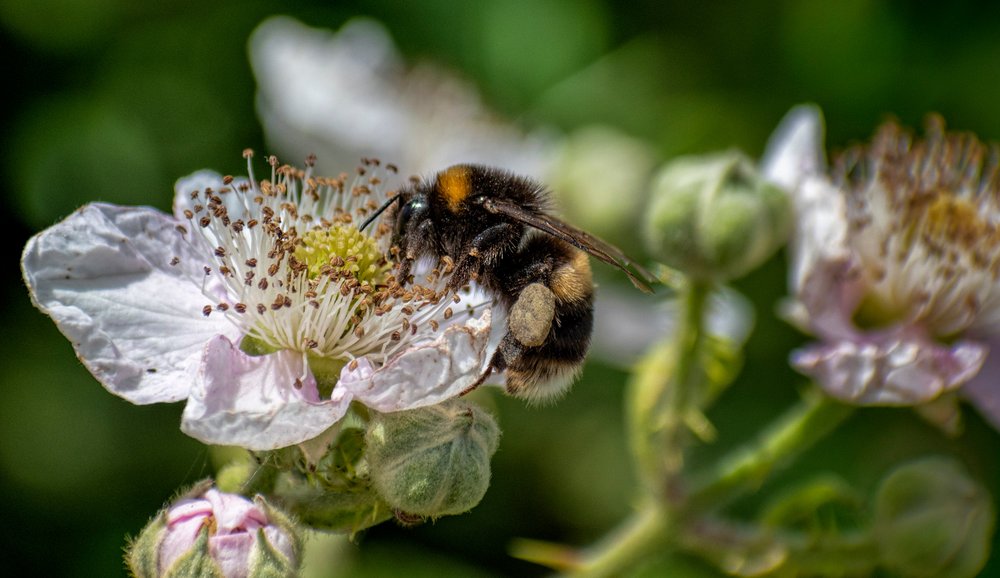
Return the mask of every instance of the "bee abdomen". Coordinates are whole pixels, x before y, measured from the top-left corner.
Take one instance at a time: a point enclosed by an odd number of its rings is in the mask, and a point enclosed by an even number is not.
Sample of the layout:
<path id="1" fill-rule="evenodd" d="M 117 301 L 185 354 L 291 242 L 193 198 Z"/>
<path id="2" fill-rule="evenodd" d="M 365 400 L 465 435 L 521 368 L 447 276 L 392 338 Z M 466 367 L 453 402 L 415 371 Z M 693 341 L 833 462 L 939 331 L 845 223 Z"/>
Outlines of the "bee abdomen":
<path id="1" fill-rule="evenodd" d="M 525 348 L 506 360 L 506 389 L 512 395 L 535 401 L 542 401 L 557 398 L 567 391 L 581 369 L 589 347 L 593 323 L 592 292 L 585 297 L 557 308 L 548 336 L 542 346 Z"/>
<path id="2" fill-rule="evenodd" d="M 506 386 L 509 394 L 534 401 L 541 401 L 559 397 L 567 391 L 579 372 L 589 348 L 593 324 L 593 285 L 588 257 L 585 253 L 559 240 L 548 237 L 539 237 L 528 242 L 521 255 L 531 256 L 536 260 L 522 265 L 521 272 L 531 281 L 514 297 L 507 333 L 498 353 L 501 358 L 494 361 L 495 370 L 506 370 Z M 525 317 L 533 308 L 542 309 L 528 305 L 542 300 L 533 295 L 544 291 L 550 293 L 553 305 L 550 319 L 538 319 L 539 323 L 547 323 L 547 334 L 542 342 L 528 343 L 518 337 L 525 333 L 519 318 Z"/>

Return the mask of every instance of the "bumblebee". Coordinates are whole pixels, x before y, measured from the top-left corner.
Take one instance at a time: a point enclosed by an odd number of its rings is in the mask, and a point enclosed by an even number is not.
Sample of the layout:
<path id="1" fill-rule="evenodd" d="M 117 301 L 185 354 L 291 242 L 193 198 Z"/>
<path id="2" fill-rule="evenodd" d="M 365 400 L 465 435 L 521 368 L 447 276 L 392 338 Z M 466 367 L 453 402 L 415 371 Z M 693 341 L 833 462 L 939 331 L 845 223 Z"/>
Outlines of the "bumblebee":
<path id="1" fill-rule="evenodd" d="M 565 393 L 581 369 L 592 334 L 594 289 L 588 254 L 623 270 L 636 287 L 648 293 L 653 277 L 611 245 L 550 215 L 548 190 L 536 182 L 501 169 L 478 165 L 455 165 L 425 180 L 414 180 L 374 212 L 361 226 L 362 230 L 388 208 L 397 207 L 389 213 L 397 280 L 403 285 L 409 281 L 412 264 L 423 256 L 454 263 L 447 287 L 455 291 L 474 279 L 507 310 L 507 330 L 483 374 L 469 389 L 474 389 L 494 373 L 505 372 L 508 394 L 534 401 L 553 399 Z"/>

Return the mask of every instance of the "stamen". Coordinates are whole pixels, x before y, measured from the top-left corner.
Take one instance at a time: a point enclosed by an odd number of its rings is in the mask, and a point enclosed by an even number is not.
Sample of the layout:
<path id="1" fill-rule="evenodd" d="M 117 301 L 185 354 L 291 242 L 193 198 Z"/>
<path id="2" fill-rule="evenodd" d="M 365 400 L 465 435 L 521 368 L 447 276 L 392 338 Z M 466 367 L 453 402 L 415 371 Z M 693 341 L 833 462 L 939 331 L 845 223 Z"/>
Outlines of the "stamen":
<path id="1" fill-rule="evenodd" d="M 249 180 L 225 176 L 217 192 L 207 188 L 193 196 L 205 203 L 192 202 L 184 214 L 199 233 L 188 238 L 206 257 L 201 287 L 212 303 L 201 311 L 205 315 L 218 310 L 240 329 L 245 344 L 258 354 L 290 349 L 307 355 L 310 365 L 323 359 L 349 360 L 366 355 L 374 364 L 383 363 L 397 351 L 434 338 L 442 320 L 452 316 L 442 299 L 445 279 L 437 276 L 430 287 L 401 287 L 390 275 L 387 238 L 391 230 L 382 226 L 364 232 L 355 227 L 387 198 L 381 190 L 380 163 L 372 162 L 350 182 L 345 174 L 334 178 L 311 175 L 315 160 L 307 158 L 305 171 L 281 164 L 273 157 L 266 158 L 271 169 L 270 180 L 256 181 L 252 167 L 253 152 L 246 150 Z M 220 302 L 219 287 L 226 293 Z"/>

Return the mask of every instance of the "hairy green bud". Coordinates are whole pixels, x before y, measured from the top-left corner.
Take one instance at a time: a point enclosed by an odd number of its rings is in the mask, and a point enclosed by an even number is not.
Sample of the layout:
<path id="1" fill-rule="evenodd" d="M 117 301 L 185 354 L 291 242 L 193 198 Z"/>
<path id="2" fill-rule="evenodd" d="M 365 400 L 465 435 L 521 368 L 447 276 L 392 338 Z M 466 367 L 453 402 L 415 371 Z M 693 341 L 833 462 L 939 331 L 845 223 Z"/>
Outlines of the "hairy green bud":
<path id="1" fill-rule="evenodd" d="M 365 440 L 370 474 L 374 487 L 388 504 L 403 514 L 432 518 L 466 512 L 479 503 L 488 488 L 490 477 L 490 459 L 497 448 L 500 432 L 494 419 L 478 406 L 461 400 L 453 400 L 434 406 L 406 411 L 375 415 L 369 425 Z"/>
<path id="2" fill-rule="evenodd" d="M 988 492 L 971 478 L 960 464 L 951 458 L 931 457 L 906 464 L 893 471 L 882 483 L 876 498 L 875 527 L 883 564 L 903 576 L 964 578 L 977 576 L 987 559 L 995 521 L 995 511 Z"/>
<path id="3" fill-rule="evenodd" d="M 791 204 L 786 192 L 763 178 L 752 161 L 737 150 L 708 156 L 680 158 L 666 165 L 653 179 L 650 208 L 646 214 L 645 236 L 648 249 L 654 257 L 696 279 L 722 282 L 742 276 L 764 262 L 786 241 L 792 222 Z"/>

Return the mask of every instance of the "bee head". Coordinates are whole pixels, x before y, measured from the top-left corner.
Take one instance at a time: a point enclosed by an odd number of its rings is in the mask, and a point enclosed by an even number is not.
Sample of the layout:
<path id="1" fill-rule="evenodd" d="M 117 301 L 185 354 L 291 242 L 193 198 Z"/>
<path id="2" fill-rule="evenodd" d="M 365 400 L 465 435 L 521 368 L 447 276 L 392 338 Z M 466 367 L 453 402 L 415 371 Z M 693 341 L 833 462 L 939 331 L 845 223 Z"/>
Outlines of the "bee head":
<path id="1" fill-rule="evenodd" d="M 401 250 L 405 250 L 410 236 L 416 233 L 417 229 L 429 216 L 429 204 L 427 195 L 418 191 L 414 193 L 402 193 L 398 196 L 401 198 L 399 209 L 394 213 L 394 227 L 392 241 L 392 245 L 399 246 Z"/>

